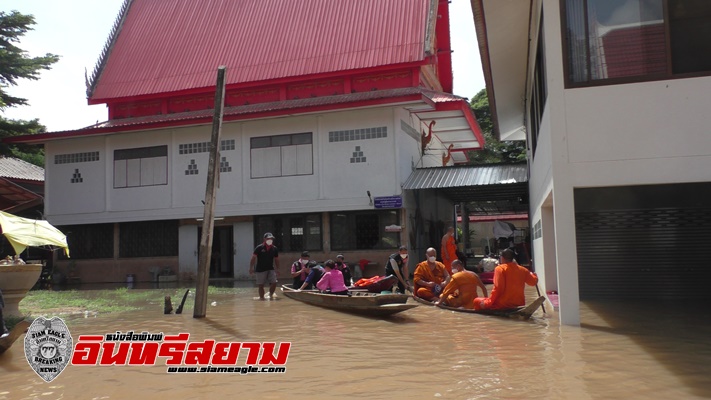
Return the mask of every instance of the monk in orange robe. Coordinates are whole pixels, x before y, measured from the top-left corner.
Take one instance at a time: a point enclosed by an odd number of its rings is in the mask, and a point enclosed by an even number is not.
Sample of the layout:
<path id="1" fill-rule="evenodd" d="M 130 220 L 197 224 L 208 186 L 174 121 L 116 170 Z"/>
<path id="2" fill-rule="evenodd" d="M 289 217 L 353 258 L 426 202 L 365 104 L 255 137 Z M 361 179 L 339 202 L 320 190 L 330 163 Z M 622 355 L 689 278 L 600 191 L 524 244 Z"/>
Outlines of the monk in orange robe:
<path id="1" fill-rule="evenodd" d="M 487 289 L 476 273 L 464 269 L 461 261 L 456 260 L 452 262 L 452 269 L 454 273 L 450 282 L 444 289 L 437 304 L 441 303 L 450 307 L 470 309 L 474 309 L 474 304 L 473 300 L 477 297 L 477 288 L 481 288 L 483 292 L 484 297 L 488 297 Z"/>
<path id="2" fill-rule="evenodd" d="M 426 250 L 427 260 L 418 264 L 414 273 L 414 283 L 415 289 L 414 294 L 418 297 L 428 301 L 439 299 L 441 291 L 449 282 L 451 277 L 442 263 L 436 261 L 436 251 L 433 247 Z"/>
<path id="3" fill-rule="evenodd" d="M 449 274 L 452 275 L 451 262 L 457 259 L 456 249 L 457 249 L 454 237 L 454 228 L 450 226 L 447 231 L 447 233 L 443 236 L 441 246 L 441 252 L 443 263 Z"/>
<path id="4" fill-rule="evenodd" d="M 526 284 L 534 287 L 538 282 L 538 278 L 536 274 L 521 266 L 514 259 L 514 252 L 510 249 L 505 249 L 501 254 L 500 260 L 502 264 L 496 267 L 494 271 L 494 285 L 489 298 L 474 298 L 474 308 L 478 310 L 485 309 L 507 309 L 514 308 L 525 305 L 525 297 L 524 290 Z"/>

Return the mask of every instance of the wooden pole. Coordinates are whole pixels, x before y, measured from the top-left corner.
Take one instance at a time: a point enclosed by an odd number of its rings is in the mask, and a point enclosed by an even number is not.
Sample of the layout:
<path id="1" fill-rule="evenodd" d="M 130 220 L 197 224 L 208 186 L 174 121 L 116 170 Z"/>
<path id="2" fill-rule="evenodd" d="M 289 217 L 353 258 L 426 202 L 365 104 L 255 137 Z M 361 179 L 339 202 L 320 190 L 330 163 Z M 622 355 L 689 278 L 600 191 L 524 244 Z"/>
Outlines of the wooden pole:
<path id="1" fill-rule="evenodd" d="M 193 318 L 202 318 L 206 316 L 207 295 L 209 275 L 209 262 L 211 258 L 211 253 L 213 238 L 215 200 L 219 177 L 220 140 L 223 115 L 225 92 L 225 66 L 218 67 L 214 112 L 210 146 L 210 150 L 204 206 L 204 212 L 199 253 L 199 261 L 196 286 L 196 294 Z"/>

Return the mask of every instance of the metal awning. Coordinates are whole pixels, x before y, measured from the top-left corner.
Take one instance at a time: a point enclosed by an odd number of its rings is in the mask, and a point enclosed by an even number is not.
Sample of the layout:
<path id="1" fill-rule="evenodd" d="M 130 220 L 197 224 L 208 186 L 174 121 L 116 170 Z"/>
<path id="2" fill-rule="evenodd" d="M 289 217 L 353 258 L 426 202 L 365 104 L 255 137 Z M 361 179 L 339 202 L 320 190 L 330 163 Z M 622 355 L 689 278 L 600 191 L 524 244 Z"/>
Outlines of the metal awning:
<path id="1" fill-rule="evenodd" d="M 467 151 L 483 149 L 484 143 L 484 138 L 482 133 L 467 99 L 447 93 L 437 92 L 432 92 L 428 97 L 429 103 L 424 106 L 415 105 L 405 107 L 430 129 L 432 134 L 438 138 L 441 148 L 430 148 L 431 150 L 444 151 L 449 151 L 454 163 L 459 164 L 468 162 Z"/>
<path id="2" fill-rule="evenodd" d="M 524 162 L 520 164 L 507 164 L 427 168 L 415 169 L 403 185 L 403 190 L 437 190 L 456 203 L 470 203 L 470 215 L 484 215 L 528 212 L 528 179 L 527 166 Z"/>
<path id="3" fill-rule="evenodd" d="M 8 212 L 17 213 L 31 207 L 40 206 L 43 202 L 43 197 L 17 184 L 6 178 L 0 177 L 0 210 Z"/>

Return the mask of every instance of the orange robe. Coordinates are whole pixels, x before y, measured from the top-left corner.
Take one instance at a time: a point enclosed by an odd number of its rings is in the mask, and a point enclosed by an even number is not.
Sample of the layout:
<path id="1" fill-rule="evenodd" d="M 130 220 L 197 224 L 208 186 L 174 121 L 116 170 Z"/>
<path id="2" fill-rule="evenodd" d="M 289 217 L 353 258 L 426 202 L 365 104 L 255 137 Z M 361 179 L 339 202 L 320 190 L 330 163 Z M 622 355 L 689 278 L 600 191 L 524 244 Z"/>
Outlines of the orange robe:
<path id="1" fill-rule="evenodd" d="M 445 280 L 447 276 L 446 269 L 443 264 L 439 262 L 435 262 L 435 266 L 434 270 L 431 270 L 426 260 L 417 265 L 414 274 L 415 295 L 422 299 L 430 301 L 436 298 L 436 296 L 432 288 L 421 286 L 417 283 L 421 280 L 430 282 L 434 282 L 441 285 Z"/>
<path id="2" fill-rule="evenodd" d="M 442 244 L 440 253 L 442 257 L 443 263 L 446 269 L 450 275 L 452 274 L 451 263 L 457 258 L 456 251 L 457 249 L 454 237 L 447 234 L 447 238 L 442 241 L 446 242 Z"/>
<path id="3" fill-rule="evenodd" d="M 447 306 L 454 307 L 463 307 L 467 309 L 473 309 L 474 305 L 473 301 L 476 296 L 480 281 L 478 277 L 475 273 L 468 271 L 462 271 L 454 274 L 449 283 L 443 291 L 440 298 L 443 299 Z"/>
<path id="4" fill-rule="evenodd" d="M 538 283 L 538 278 L 536 274 L 512 261 L 508 263 L 497 266 L 494 272 L 494 285 L 489 298 L 478 298 L 474 299 L 475 309 L 506 309 L 513 308 L 525 305 L 525 297 L 524 290 L 526 284 L 533 286 Z"/>

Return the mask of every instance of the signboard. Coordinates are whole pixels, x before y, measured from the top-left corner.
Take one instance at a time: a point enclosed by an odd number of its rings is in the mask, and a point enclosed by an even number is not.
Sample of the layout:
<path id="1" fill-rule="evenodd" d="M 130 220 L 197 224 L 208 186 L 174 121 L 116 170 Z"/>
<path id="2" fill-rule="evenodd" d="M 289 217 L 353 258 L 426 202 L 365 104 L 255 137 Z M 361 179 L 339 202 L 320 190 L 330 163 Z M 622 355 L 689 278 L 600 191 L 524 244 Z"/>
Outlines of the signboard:
<path id="1" fill-rule="evenodd" d="M 393 225 L 395 224 L 391 225 L 385 226 L 385 232 L 400 232 L 402 231 L 402 227 L 398 225 Z"/>
<path id="2" fill-rule="evenodd" d="M 402 196 L 385 196 L 383 197 L 374 197 L 374 208 L 402 208 Z"/>

